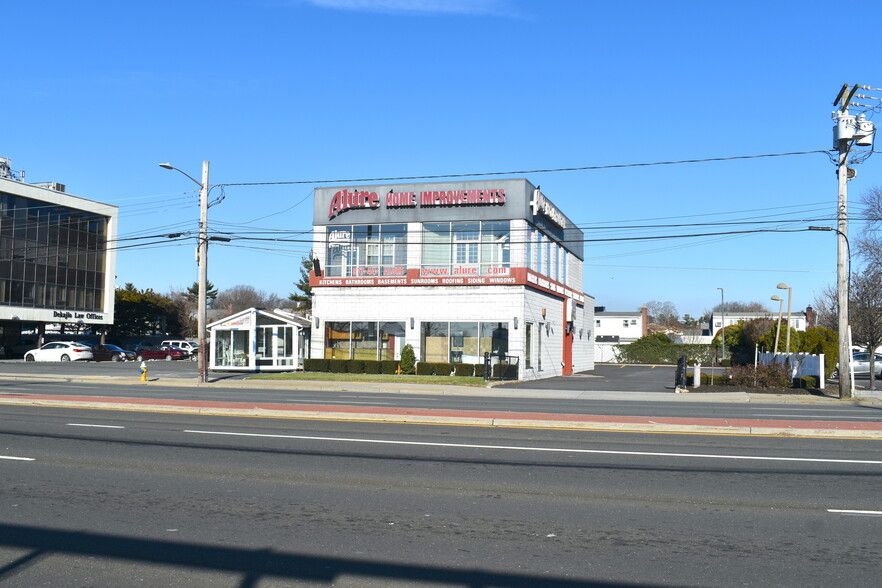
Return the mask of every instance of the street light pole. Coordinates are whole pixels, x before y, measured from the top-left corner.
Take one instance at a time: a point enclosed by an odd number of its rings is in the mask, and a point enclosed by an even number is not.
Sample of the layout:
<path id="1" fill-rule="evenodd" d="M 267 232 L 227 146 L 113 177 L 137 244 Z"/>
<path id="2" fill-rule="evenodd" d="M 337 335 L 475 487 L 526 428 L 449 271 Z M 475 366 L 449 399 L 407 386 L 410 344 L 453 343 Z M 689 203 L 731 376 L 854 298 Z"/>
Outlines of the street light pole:
<path id="1" fill-rule="evenodd" d="M 721 293 L 721 305 L 722 321 L 721 341 L 722 345 L 721 352 L 721 364 L 725 357 L 725 313 L 724 290 L 721 286 L 717 288 Z"/>
<path id="2" fill-rule="evenodd" d="M 200 211 L 199 232 L 197 252 L 198 274 L 197 340 L 199 345 L 198 358 L 198 383 L 207 383 L 207 363 L 209 351 L 207 348 L 206 337 L 207 309 L 207 252 L 208 242 L 207 229 L 209 178 L 209 161 L 203 161 L 202 172 L 202 181 L 200 182 L 185 172 L 167 163 L 159 164 L 161 167 L 178 171 L 200 186 Z"/>
<path id="3" fill-rule="evenodd" d="M 778 289 L 788 289 L 788 316 L 786 338 L 786 346 L 785 353 L 790 354 L 790 333 L 792 302 L 792 288 L 784 283 L 779 283 L 777 286 Z M 780 319 L 779 324 L 780 326 Z"/>
<path id="4" fill-rule="evenodd" d="M 780 333 L 781 322 L 783 309 L 783 300 L 780 296 L 774 295 L 771 298 L 772 301 L 779 301 L 779 310 L 777 324 L 776 335 L 773 355 L 776 356 L 778 351 L 778 348 Z"/>

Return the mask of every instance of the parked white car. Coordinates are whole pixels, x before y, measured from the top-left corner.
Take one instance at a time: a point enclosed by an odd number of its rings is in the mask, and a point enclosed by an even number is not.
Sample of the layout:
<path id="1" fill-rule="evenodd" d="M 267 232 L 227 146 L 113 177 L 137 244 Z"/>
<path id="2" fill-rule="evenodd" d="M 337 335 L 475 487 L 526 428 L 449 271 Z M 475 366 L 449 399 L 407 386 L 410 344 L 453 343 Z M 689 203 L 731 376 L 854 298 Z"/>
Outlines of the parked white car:
<path id="1" fill-rule="evenodd" d="M 26 352 L 24 357 L 25 361 L 62 361 L 93 360 L 93 355 L 90 347 L 80 343 L 68 341 L 57 341 L 48 343 L 37 349 L 33 349 Z"/>

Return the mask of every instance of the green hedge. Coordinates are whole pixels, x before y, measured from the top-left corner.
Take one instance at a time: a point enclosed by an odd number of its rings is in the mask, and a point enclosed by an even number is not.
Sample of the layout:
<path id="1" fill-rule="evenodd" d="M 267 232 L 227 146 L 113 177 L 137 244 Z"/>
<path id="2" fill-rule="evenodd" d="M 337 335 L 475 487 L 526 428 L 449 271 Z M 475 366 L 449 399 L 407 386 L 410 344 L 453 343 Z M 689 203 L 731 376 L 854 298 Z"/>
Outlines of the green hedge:
<path id="1" fill-rule="evenodd" d="M 365 360 L 356 359 L 348 360 L 347 367 L 348 373 L 359 374 L 365 371 L 364 364 L 365 366 Z"/>
<path id="2" fill-rule="evenodd" d="M 365 374 L 381 374 L 381 362 L 377 360 L 363 360 L 363 369 Z"/>
<path id="3" fill-rule="evenodd" d="M 416 366 L 416 375 L 426 375 L 449 376 L 453 370 L 453 364 L 445 362 L 419 362 Z"/>
<path id="4" fill-rule="evenodd" d="M 328 359 L 329 367 L 329 372 L 334 373 L 348 373 L 348 368 L 349 360 L 339 359 Z"/>
<path id="5" fill-rule="evenodd" d="M 391 374 L 396 374 L 398 367 L 400 363 L 398 360 L 380 360 L 380 373 L 388 375 Z"/>
<path id="6" fill-rule="evenodd" d="M 458 363 L 454 365 L 454 375 L 464 377 L 474 377 L 475 368 L 473 364 L 468 364 Z"/>
<path id="7" fill-rule="evenodd" d="M 319 359 L 304 359 L 304 371 L 313 372 L 329 372 L 329 360 L 321 358 Z"/>
<path id="8" fill-rule="evenodd" d="M 482 363 L 476 363 L 478 364 L 474 364 L 474 376 L 477 377 L 483 378 L 484 376 L 484 364 Z"/>

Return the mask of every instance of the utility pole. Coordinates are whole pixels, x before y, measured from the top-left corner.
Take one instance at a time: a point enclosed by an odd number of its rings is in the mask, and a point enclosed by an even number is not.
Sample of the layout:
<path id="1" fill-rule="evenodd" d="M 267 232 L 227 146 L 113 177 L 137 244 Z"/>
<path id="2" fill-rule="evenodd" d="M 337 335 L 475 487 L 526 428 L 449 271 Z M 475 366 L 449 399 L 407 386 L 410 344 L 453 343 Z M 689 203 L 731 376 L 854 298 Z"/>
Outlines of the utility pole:
<path id="1" fill-rule="evenodd" d="M 850 256 L 847 233 L 847 182 L 856 175 L 854 170 L 848 168 L 849 154 L 853 146 L 872 147 L 875 128 L 873 122 L 865 120 L 863 113 L 859 118 L 849 114 L 849 106 L 871 106 L 852 102 L 853 97 L 876 99 L 871 96 L 856 94 L 858 89 L 877 90 L 879 89 L 855 84 L 851 89 L 847 83 L 842 86 L 833 104 L 839 108 L 833 112 L 833 119 L 836 123 L 833 128 L 834 146 L 838 152 L 837 165 L 838 192 L 837 221 L 838 246 L 837 251 L 837 286 L 839 357 L 839 398 L 851 398 L 853 394 L 853 381 L 850 367 L 851 355 L 848 321 L 849 289 L 849 260 Z M 864 159 L 857 158 L 856 163 L 860 163 Z"/>
<path id="2" fill-rule="evenodd" d="M 838 183 L 837 228 L 838 237 L 837 260 L 838 349 L 839 353 L 839 397 L 843 399 L 852 397 L 851 351 L 848 336 L 848 303 L 847 230 L 847 192 L 848 170 L 847 166 L 848 156 L 854 134 L 855 118 L 848 113 L 849 104 L 857 88 L 856 84 L 849 92 L 848 84 L 844 84 L 833 104 L 840 109 L 835 113 L 834 142 L 838 152 L 837 173 Z"/>
<path id="3" fill-rule="evenodd" d="M 200 209 L 199 232 L 197 247 L 198 281 L 197 338 L 199 346 L 198 355 L 198 383 L 202 384 L 207 382 L 207 370 L 209 350 L 206 341 L 207 305 L 207 252 L 209 239 L 207 233 L 209 178 L 209 161 L 203 161 L 201 182 L 197 180 L 185 172 L 173 166 L 169 163 L 160 163 L 160 167 L 177 171 L 187 177 L 196 184 L 200 186 Z M 229 238 L 218 238 L 212 240 L 229 241 Z"/>
<path id="4" fill-rule="evenodd" d="M 722 321 L 721 341 L 722 345 L 721 352 L 721 366 L 724 359 L 725 361 L 725 312 L 724 289 L 721 287 L 716 288 L 721 291 L 721 305 Z"/>
<path id="5" fill-rule="evenodd" d="M 203 384 L 207 382 L 207 365 L 209 352 L 206 340 L 207 306 L 207 255 L 208 241 L 207 230 L 208 208 L 209 174 L 209 161 L 203 161 L 202 172 L 202 179 L 200 191 L 200 215 L 198 257 L 199 270 L 198 279 L 198 298 L 197 321 L 199 350 L 198 355 L 198 383 Z"/>

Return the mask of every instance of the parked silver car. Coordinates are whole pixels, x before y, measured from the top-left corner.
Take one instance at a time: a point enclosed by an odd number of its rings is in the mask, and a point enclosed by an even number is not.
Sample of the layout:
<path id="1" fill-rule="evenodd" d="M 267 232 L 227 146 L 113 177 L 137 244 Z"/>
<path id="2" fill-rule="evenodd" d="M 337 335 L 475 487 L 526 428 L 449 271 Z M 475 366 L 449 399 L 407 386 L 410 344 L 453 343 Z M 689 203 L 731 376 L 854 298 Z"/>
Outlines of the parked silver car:
<path id="1" fill-rule="evenodd" d="M 870 352 L 853 352 L 852 359 L 852 367 L 854 375 L 869 375 L 870 371 Z M 875 354 L 874 361 L 877 378 L 882 378 L 882 354 Z M 832 377 L 838 377 L 839 367 L 837 362 L 836 368 Z"/>

